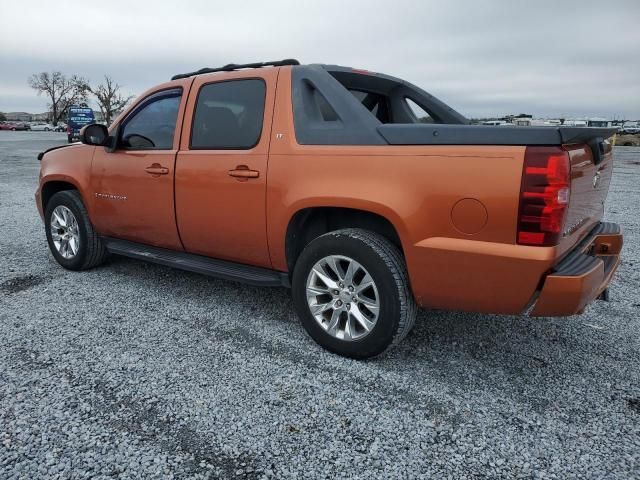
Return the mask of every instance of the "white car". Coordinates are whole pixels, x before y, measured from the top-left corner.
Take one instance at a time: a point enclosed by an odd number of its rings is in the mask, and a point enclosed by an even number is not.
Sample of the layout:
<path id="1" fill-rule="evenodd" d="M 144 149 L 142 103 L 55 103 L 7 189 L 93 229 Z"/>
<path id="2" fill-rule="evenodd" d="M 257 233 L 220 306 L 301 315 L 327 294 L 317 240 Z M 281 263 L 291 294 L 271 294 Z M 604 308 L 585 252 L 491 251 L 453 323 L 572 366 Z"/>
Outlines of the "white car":
<path id="1" fill-rule="evenodd" d="M 38 123 L 36 124 L 32 124 L 31 126 L 31 130 L 34 131 L 54 131 L 55 129 L 54 125 L 43 123 Z"/>
<path id="2" fill-rule="evenodd" d="M 639 125 L 635 123 L 625 123 L 620 130 L 620 133 L 627 134 L 636 134 L 640 133 L 640 125 Z"/>

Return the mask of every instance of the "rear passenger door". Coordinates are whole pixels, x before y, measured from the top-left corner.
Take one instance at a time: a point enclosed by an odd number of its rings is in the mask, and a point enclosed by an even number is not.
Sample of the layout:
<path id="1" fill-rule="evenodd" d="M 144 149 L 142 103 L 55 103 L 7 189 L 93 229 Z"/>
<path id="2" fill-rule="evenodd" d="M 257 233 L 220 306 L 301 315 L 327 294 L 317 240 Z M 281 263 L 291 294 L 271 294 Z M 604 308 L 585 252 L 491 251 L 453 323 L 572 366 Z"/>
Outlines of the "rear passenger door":
<path id="1" fill-rule="evenodd" d="M 265 203 L 268 151 L 278 69 L 254 70 L 249 77 L 245 71 L 195 77 L 186 111 L 183 135 L 176 165 L 175 186 L 176 216 L 179 233 L 186 252 L 264 267 L 271 267 L 267 244 Z"/>

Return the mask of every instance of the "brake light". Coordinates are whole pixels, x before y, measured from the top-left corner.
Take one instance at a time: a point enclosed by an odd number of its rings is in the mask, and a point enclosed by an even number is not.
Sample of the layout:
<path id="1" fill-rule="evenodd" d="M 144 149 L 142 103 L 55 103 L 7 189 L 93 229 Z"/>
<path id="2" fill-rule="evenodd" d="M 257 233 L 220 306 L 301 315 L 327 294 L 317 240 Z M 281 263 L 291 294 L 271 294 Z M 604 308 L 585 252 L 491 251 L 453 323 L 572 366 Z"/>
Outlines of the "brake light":
<path id="1" fill-rule="evenodd" d="M 559 147 L 526 147 L 521 188 L 518 220 L 517 243 L 522 245 L 553 246 L 558 244 L 563 231 L 570 198 L 570 162 L 568 153 Z"/>

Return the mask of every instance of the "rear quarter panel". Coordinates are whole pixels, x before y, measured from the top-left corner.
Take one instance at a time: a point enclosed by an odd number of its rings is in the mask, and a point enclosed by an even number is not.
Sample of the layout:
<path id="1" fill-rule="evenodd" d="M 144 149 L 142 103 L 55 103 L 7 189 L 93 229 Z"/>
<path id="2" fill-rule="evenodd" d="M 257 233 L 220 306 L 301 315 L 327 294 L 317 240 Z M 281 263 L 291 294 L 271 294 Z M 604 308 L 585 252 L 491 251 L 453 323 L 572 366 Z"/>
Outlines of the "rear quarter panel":
<path id="1" fill-rule="evenodd" d="M 299 146 L 294 154 L 270 155 L 267 200 L 267 220 L 271 259 L 275 268 L 286 271 L 285 240 L 288 223 L 297 211 L 310 207 L 333 206 L 365 210 L 381 215 L 395 226 L 401 241 L 415 297 L 420 305 L 436 308 L 515 313 L 525 308 L 536 289 L 543 273 L 552 264 L 553 254 L 549 249 L 514 245 L 524 147 L 368 147 L 330 148 Z M 464 212 L 454 225 L 455 206 L 470 199 L 478 208 L 465 217 Z M 468 233 L 460 229 L 460 223 L 474 225 L 474 233 Z M 484 214 L 484 221 L 476 220 Z"/>
<path id="2" fill-rule="evenodd" d="M 297 144 L 293 122 L 290 74 L 284 66 L 278 84 L 272 132 L 267 185 L 267 229 L 271 260 L 274 268 L 286 272 L 285 238 L 288 224 L 296 212 L 303 208 L 329 206 L 366 210 L 383 216 L 393 224 L 400 238 L 415 299 L 424 307 L 498 313 L 519 313 L 528 305 L 536 291 L 543 273 L 552 265 L 556 254 L 553 248 L 530 247 L 515 245 L 517 215 L 525 146 L 317 146 Z M 454 215 L 462 225 L 475 225 L 473 234 L 453 224 L 452 211 L 461 200 L 466 205 L 475 204 L 473 209 L 463 208 Z"/>

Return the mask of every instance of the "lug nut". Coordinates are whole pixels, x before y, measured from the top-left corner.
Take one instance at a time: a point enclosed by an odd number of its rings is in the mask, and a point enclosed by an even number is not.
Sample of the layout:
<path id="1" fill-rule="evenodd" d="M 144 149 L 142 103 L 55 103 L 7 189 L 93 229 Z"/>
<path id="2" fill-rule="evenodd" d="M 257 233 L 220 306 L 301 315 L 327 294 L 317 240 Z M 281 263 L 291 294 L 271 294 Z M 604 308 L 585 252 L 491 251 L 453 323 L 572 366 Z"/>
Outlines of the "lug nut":
<path id="1" fill-rule="evenodd" d="M 336 303 L 336 304 L 338 307 L 342 306 L 342 301 L 340 300 L 339 299 Z"/>
<path id="2" fill-rule="evenodd" d="M 335 295 L 338 295 L 339 293 L 339 291 L 338 290 L 334 290 L 331 292 Z"/>
<path id="3" fill-rule="evenodd" d="M 339 285 L 340 288 L 344 288 L 344 283 L 340 282 Z"/>
<path id="4" fill-rule="evenodd" d="M 354 287 L 351 285 L 350 284 L 348 288 L 349 290 L 349 291 L 353 292 L 354 291 Z"/>
<path id="5" fill-rule="evenodd" d="M 349 303 L 347 303 L 346 306 L 347 309 L 350 309 L 351 308 L 351 304 Z"/>
<path id="6" fill-rule="evenodd" d="M 357 297 L 353 296 L 355 297 L 352 297 L 352 299 L 355 303 L 357 301 Z"/>

